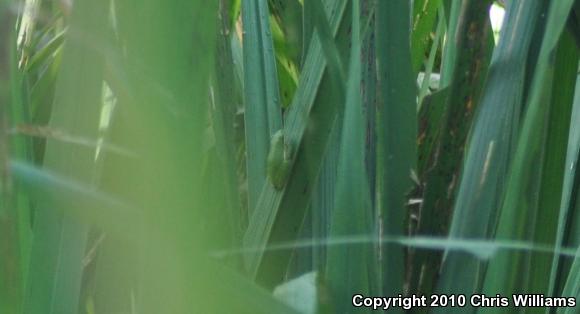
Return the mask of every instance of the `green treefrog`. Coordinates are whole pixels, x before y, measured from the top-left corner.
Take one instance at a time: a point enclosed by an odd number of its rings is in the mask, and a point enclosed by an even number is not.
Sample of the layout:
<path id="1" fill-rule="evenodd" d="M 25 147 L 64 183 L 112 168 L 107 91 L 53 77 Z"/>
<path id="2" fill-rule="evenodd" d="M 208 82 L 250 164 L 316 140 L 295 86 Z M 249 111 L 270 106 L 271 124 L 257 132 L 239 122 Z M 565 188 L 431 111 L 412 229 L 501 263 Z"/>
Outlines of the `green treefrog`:
<path id="1" fill-rule="evenodd" d="M 279 130 L 271 137 L 270 148 L 267 159 L 267 176 L 274 187 L 278 190 L 282 189 L 286 183 L 292 166 L 292 146 L 286 138 L 285 138 L 282 130 Z"/>

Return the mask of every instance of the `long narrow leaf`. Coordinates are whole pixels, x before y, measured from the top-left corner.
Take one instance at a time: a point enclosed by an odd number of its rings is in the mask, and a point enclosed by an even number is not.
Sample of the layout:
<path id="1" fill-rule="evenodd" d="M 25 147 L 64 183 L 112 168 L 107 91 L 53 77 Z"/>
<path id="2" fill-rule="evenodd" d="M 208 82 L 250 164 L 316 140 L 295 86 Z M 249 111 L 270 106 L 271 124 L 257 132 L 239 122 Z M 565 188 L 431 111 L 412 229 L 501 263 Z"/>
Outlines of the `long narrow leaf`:
<path id="1" fill-rule="evenodd" d="M 107 18 L 108 1 L 77 1 L 71 17 L 70 30 L 67 35 L 63 56 L 65 60 L 59 72 L 53 108 L 49 125 L 58 129 L 63 129 L 86 138 L 97 138 L 98 122 L 94 117 L 100 113 L 103 72 L 103 52 L 87 41 L 85 36 L 90 36 L 100 45 L 104 45 L 104 37 L 107 24 L 101 22 Z M 34 237 L 31 254 L 31 261 L 24 305 L 24 313 L 74 313 L 78 310 L 82 270 L 82 266 L 88 230 L 88 226 L 49 208 L 42 204 L 36 204 L 40 207 L 35 216 Z M 73 146 L 54 140 L 48 140 L 44 160 L 44 167 L 59 174 L 72 177 L 89 185 L 94 184 L 97 178 L 97 169 L 95 163 L 95 150 Z M 54 206 L 70 206 L 70 204 L 59 203 Z"/>
<path id="2" fill-rule="evenodd" d="M 478 107 L 483 86 L 487 72 L 490 52 L 487 44 L 490 34 L 488 15 L 480 13 L 488 11 L 492 1 L 469 0 L 461 2 L 462 6 L 454 41 L 458 51 L 453 67 L 453 75 L 442 118 L 439 137 L 433 153 L 433 162 L 427 170 L 424 178 L 425 189 L 419 223 L 418 234 L 443 235 L 447 233 L 458 180 L 463 162 L 465 146 L 467 137 L 475 111 Z M 418 252 L 415 264 L 414 278 L 412 284 L 418 284 L 418 289 L 414 292 L 422 294 L 430 294 L 434 287 L 441 260 L 440 256 L 426 252 Z"/>
<path id="3" fill-rule="evenodd" d="M 320 40 L 315 32 L 301 75 L 298 88 L 292 104 L 285 115 L 284 128 L 284 137 L 298 150 L 292 173 L 304 173 L 308 175 L 290 175 L 286 186 L 282 191 L 276 190 L 268 181 L 263 187 L 257 207 L 250 219 L 249 226 L 244 238 L 244 246 L 248 247 L 259 246 L 264 246 L 270 241 L 295 237 L 301 223 L 323 158 L 330 132 L 333 127 L 339 107 L 326 101 L 321 101 L 317 113 L 313 111 L 316 98 L 327 99 L 334 99 L 332 95 L 318 95 L 318 91 L 324 91 L 329 88 L 321 85 L 330 79 L 323 80 L 323 76 L 326 66 L 326 61 L 323 54 Z M 329 1 L 326 10 L 331 13 L 329 18 L 333 33 L 337 32 L 344 13 L 347 1 Z M 271 268 L 263 270 L 263 281 L 277 281 L 272 276 L 271 272 L 279 274 L 286 269 L 277 263 L 287 263 L 287 256 L 266 256 L 278 261 L 263 262 Z M 263 253 L 259 252 L 246 257 L 246 264 L 251 274 L 256 274 L 262 261 Z M 307 125 L 317 124 L 317 129 L 307 129 Z"/>
<path id="4" fill-rule="evenodd" d="M 514 142 L 518 133 L 519 113 L 522 107 L 525 69 L 528 50 L 533 34 L 531 27 L 541 14 L 540 6 L 517 1 L 509 5 L 499 43 L 492 58 L 487 82 L 483 92 L 480 108 L 475 119 L 466 154 L 466 159 L 455 205 L 450 233 L 451 238 L 489 238 L 496 222 L 497 208 L 500 205 L 507 179 L 507 169 L 513 153 Z M 448 253 L 444 262 L 438 287 L 438 292 L 470 294 L 477 291 L 483 270 L 478 262 L 471 257 L 458 253 Z M 519 45 L 512 45 L 513 38 L 520 38 Z"/>
<path id="5" fill-rule="evenodd" d="M 359 0 L 353 0 L 353 17 L 351 59 L 350 63 L 344 119 L 342 130 L 334 208 L 331 214 L 330 238 L 335 237 L 365 234 L 370 231 L 370 223 L 371 205 L 364 160 L 364 145 L 365 141 L 364 122 L 359 91 L 361 71 L 360 49 Z M 369 290 L 369 271 L 368 267 L 371 256 L 371 246 L 329 247 L 325 278 L 328 283 L 333 299 L 336 311 L 342 313 L 359 313 L 360 311 L 352 306 L 350 298 L 357 293 L 366 294 Z"/>
<path id="6" fill-rule="evenodd" d="M 377 132 L 377 174 L 376 199 L 384 235 L 396 236 L 404 234 L 406 194 L 411 190 L 411 173 L 416 167 L 416 141 L 417 125 L 415 80 L 413 74 L 410 46 L 410 1 L 379 1 L 377 6 L 376 25 L 376 46 L 378 81 Z M 396 295 L 403 292 L 403 284 L 404 252 L 398 247 L 386 246 L 381 248 L 382 287 L 384 295 Z"/>
<path id="7" fill-rule="evenodd" d="M 555 61 L 552 56 L 556 48 L 567 17 L 574 1 L 558 1 L 551 4 L 537 66 L 535 70 L 531 93 L 513 161 L 507 185 L 505 198 L 501 208 L 499 223 L 496 238 L 501 239 L 525 239 L 530 236 L 530 229 L 525 227 L 529 221 L 533 224 L 537 209 L 537 191 L 541 169 L 538 171 L 537 163 L 542 161 L 543 147 L 546 129 L 546 119 L 549 108 L 545 103 L 549 103 L 551 95 Z M 488 267 L 483 292 L 490 293 L 508 294 L 517 291 L 521 284 L 525 284 L 517 273 L 525 259 L 525 254 L 502 254 L 491 261 Z"/>
<path id="8" fill-rule="evenodd" d="M 267 0 L 244 0 L 242 9 L 244 33 L 243 39 L 245 84 L 244 88 L 246 144 L 248 153 L 247 160 L 248 192 L 248 206 L 250 214 L 254 211 L 263 185 L 267 183 L 266 176 L 266 159 L 270 145 L 270 138 L 274 133 L 282 128 L 282 120 L 277 71 L 269 21 L 269 14 Z"/>
<path id="9" fill-rule="evenodd" d="M 0 239 L 0 253 L 2 257 L 0 261 L 0 311 L 8 313 L 18 313 L 20 309 L 22 290 L 21 252 L 19 246 L 19 227 L 25 227 L 18 224 L 18 214 L 14 208 L 15 200 L 12 181 L 9 169 L 10 150 L 9 137 L 7 133 L 9 117 L 9 111 L 12 100 L 11 86 L 16 77 L 11 77 L 12 62 L 14 53 L 13 49 L 15 40 L 15 35 L 13 26 L 15 19 L 10 9 L 11 1 L 0 1 Z"/>

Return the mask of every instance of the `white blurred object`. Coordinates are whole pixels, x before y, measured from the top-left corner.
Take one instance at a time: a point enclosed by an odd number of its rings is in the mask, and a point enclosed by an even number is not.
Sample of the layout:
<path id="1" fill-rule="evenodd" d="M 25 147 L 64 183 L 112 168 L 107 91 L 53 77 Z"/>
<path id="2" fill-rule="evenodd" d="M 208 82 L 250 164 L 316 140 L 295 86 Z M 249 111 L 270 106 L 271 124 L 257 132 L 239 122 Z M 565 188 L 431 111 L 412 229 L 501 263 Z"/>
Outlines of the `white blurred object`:
<path id="1" fill-rule="evenodd" d="M 494 3 L 491 7 L 489 12 L 491 25 L 492 27 L 495 42 L 497 43 L 498 41 L 505 14 L 505 9 L 496 3 Z"/>
<path id="2" fill-rule="evenodd" d="M 316 278 L 317 280 L 317 272 L 310 272 L 277 286 L 274 290 L 274 296 L 286 304 L 303 314 L 315 314 L 317 310 L 318 295 Z"/>
<path id="3" fill-rule="evenodd" d="M 429 89 L 431 90 L 435 90 L 439 89 L 440 75 L 439 73 L 431 73 L 429 77 Z M 425 73 L 420 71 L 417 78 L 417 82 L 418 86 L 422 86 L 424 78 L 425 78 Z"/>

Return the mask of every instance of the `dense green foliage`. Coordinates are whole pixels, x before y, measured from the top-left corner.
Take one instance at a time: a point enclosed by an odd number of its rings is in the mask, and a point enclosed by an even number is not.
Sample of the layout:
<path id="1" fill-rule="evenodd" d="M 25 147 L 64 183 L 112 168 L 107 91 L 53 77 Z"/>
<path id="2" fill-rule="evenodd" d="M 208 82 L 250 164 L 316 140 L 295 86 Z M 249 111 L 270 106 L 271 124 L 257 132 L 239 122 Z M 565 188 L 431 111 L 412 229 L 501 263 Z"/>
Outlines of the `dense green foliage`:
<path id="1" fill-rule="evenodd" d="M 467 295 L 467 307 L 391 307 L 388 313 L 578 313 L 578 307 L 479 307 L 469 303 L 471 295 L 541 294 L 547 297 L 580 297 L 580 82 L 578 75 L 580 51 L 580 1 L 570 0 L 93 0 L 0 0 L 0 314 L 233 313 L 371 313 L 372 307 L 353 307 L 353 295 L 392 297 L 441 294 Z M 500 31 L 492 28 L 490 7 L 505 13 Z"/>

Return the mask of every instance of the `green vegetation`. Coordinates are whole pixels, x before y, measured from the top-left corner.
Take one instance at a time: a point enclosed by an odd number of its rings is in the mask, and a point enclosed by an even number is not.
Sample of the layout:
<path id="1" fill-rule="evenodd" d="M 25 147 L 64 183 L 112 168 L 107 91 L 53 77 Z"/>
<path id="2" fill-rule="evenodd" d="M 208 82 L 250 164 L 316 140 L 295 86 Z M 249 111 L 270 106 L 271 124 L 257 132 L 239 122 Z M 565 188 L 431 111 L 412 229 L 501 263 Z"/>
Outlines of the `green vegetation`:
<path id="1" fill-rule="evenodd" d="M 289 314 L 372 313 L 372 307 L 353 307 L 353 295 L 392 297 L 409 296 L 453 295 L 446 307 L 390 306 L 388 313 L 475 313 L 578 314 L 578 306 L 515 307 L 511 294 L 540 294 L 546 297 L 580 297 L 580 22 L 580 0 L 171 0 L 0 0 L 0 314 L 139 314 L 208 313 Z M 469 301 L 475 293 L 509 298 L 508 307 L 484 307 Z M 488 12 L 505 12 L 500 30 L 494 28 L 498 17 Z"/>

